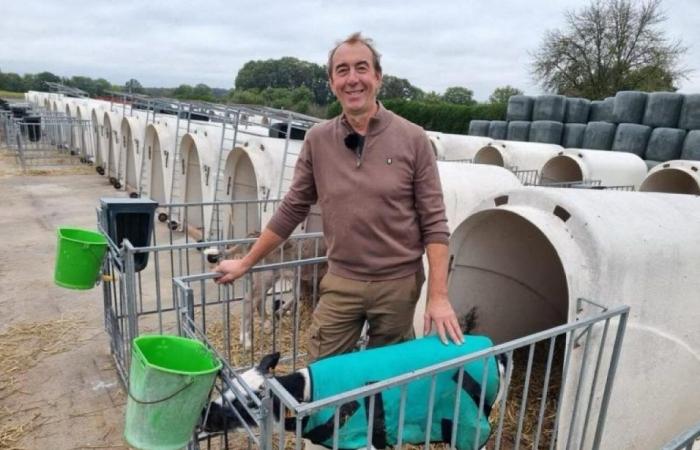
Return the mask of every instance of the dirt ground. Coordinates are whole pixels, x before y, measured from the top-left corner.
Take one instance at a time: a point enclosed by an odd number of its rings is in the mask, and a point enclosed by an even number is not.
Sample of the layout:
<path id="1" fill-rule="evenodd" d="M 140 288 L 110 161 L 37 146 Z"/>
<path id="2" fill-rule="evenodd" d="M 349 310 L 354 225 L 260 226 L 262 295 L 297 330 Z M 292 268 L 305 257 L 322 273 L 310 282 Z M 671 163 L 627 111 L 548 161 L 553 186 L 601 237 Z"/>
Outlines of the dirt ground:
<path id="1" fill-rule="evenodd" d="M 125 399 L 109 351 L 108 337 L 103 328 L 102 289 L 79 291 L 63 289 L 52 283 L 56 244 L 56 228 L 65 225 L 96 229 L 95 209 L 101 196 L 125 196 L 124 192 L 116 192 L 105 177 L 98 176 L 93 168 L 81 165 L 63 169 L 38 170 L 24 174 L 18 170 L 14 158 L 0 150 L 0 355 L 0 449 L 128 449 L 122 438 Z"/>

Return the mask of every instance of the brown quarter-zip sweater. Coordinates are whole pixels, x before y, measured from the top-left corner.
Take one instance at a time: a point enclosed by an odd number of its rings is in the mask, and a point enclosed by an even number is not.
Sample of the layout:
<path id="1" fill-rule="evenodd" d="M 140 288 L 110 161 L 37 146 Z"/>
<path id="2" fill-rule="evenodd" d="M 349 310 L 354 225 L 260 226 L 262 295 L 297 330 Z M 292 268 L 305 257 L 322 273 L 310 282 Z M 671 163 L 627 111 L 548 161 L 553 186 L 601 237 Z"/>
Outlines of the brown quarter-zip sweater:
<path id="1" fill-rule="evenodd" d="M 311 205 L 318 202 L 322 213 L 323 228 L 328 250 L 329 271 L 338 276 L 358 280 L 389 280 L 409 275 L 421 269 L 421 258 L 428 243 L 448 243 L 449 236 L 441 187 L 434 154 L 428 138 L 422 128 L 387 110 L 379 103 L 379 111 L 370 120 L 361 156 L 346 147 L 344 140 L 353 130 L 342 115 L 318 124 L 308 131 L 296 165 L 291 187 L 277 211 L 268 224 L 268 228 L 285 239 L 306 216 Z"/>

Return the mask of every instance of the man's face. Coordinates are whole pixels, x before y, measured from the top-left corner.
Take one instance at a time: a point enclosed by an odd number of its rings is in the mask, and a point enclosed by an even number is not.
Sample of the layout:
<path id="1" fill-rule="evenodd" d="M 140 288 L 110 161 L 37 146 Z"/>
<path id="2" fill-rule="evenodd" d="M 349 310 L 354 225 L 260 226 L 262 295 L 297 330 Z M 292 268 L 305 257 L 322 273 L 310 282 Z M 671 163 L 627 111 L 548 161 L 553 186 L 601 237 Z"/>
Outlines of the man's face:
<path id="1" fill-rule="evenodd" d="M 332 68 L 330 82 L 331 89 L 341 104 L 344 112 L 355 115 L 369 112 L 374 107 L 378 91 L 381 84 L 381 73 L 377 72 L 372 64 L 373 58 L 372 52 L 366 45 L 359 43 L 349 44 L 345 43 L 337 48 L 332 59 Z"/>

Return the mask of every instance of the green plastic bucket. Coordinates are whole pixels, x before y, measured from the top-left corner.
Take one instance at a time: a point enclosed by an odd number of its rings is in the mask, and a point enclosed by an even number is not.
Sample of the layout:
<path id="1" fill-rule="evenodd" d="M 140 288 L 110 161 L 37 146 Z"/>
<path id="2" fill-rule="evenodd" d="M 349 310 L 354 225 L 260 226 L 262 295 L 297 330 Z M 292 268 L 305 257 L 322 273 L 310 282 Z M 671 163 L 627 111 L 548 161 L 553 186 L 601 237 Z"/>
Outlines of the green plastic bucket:
<path id="1" fill-rule="evenodd" d="M 208 397 L 217 373 L 221 367 L 221 363 L 200 341 L 174 336 L 150 335 L 136 338 L 133 342 L 124 437 L 134 448 L 154 450 L 179 449 L 185 447 L 191 438 L 195 426 Z"/>
<path id="2" fill-rule="evenodd" d="M 95 286 L 107 245 L 107 240 L 102 234 L 97 232 L 78 228 L 62 227 L 57 230 L 58 241 L 54 275 L 54 282 L 61 287 L 76 289 L 89 289 Z"/>

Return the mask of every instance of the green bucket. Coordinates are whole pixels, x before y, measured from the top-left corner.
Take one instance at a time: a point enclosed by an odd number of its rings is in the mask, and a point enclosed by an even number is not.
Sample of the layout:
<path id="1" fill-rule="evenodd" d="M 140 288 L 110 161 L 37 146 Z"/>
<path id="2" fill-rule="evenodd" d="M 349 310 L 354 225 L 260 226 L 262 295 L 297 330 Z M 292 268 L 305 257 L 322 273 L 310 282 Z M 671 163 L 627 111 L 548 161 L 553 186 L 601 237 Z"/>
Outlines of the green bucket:
<path id="1" fill-rule="evenodd" d="M 62 227 L 57 230 L 58 241 L 54 277 L 55 283 L 62 287 L 74 289 L 89 289 L 95 286 L 107 245 L 107 239 L 98 232 L 76 228 Z"/>
<path id="2" fill-rule="evenodd" d="M 185 447 L 190 440 L 200 414 L 207 401 L 217 373 L 221 367 L 221 363 L 200 341 L 174 336 L 150 335 L 136 338 L 133 342 L 124 436 L 127 442 L 135 448 L 154 450 L 179 449 Z"/>

